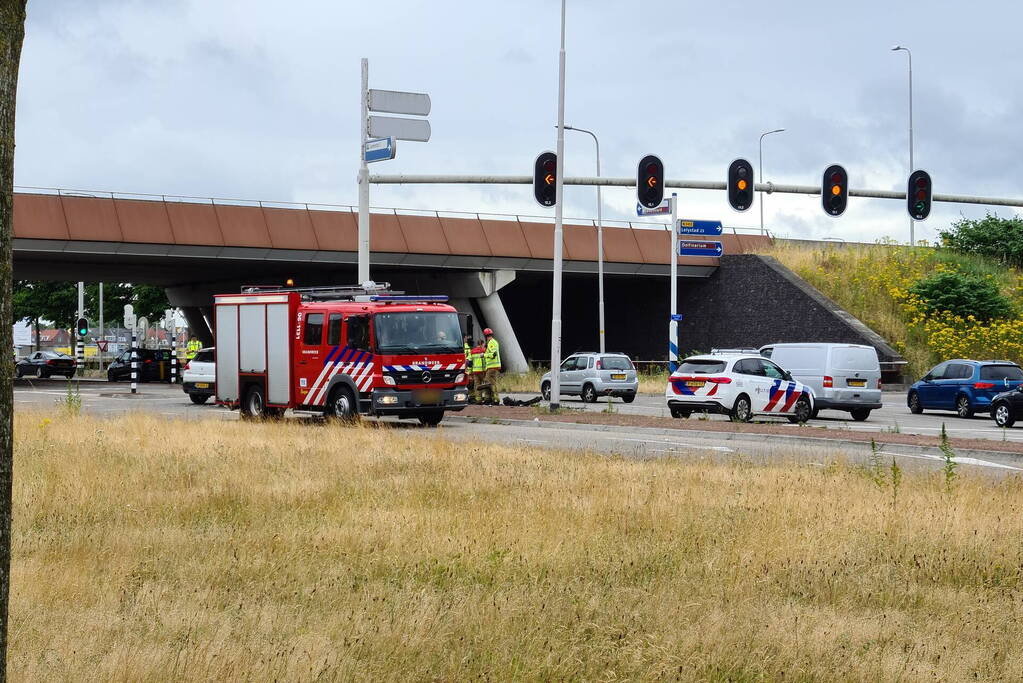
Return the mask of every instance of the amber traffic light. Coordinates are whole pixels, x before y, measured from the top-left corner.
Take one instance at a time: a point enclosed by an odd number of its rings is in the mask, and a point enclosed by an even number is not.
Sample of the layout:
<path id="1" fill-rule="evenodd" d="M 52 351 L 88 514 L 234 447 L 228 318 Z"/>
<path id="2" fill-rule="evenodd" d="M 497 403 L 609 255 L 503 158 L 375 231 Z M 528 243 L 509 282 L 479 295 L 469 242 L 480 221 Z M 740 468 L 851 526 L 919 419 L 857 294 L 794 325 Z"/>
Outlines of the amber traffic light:
<path id="1" fill-rule="evenodd" d="M 834 217 L 842 215 L 846 209 L 848 201 L 848 175 L 845 169 L 839 165 L 831 165 L 824 171 L 822 183 L 822 206 L 826 213 Z"/>
<path id="2" fill-rule="evenodd" d="M 737 211 L 747 211 L 751 206 L 753 201 L 754 181 L 753 168 L 748 160 L 739 158 L 732 162 L 728 168 L 727 181 L 727 189 L 728 199 L 731 207 Z"/>
<path id="3" fill-rule="evenodd" d="M 654 208 L 662 203 L 664 192 L 664 167 L 660 158 L 654 155 L 647 155 L 641 159 L 638 165 L 637 180 L 637 195 L 639 203 L 647 208 Z"/>
<path id="4" fill-rule="evenodd" d="M 540 154 L 535 160 L 533 177 L 534 197 L 539 204 L 546 207 L 555 206 L 556 200 L 557 155 L 553 152 L 547 151 Z"/>

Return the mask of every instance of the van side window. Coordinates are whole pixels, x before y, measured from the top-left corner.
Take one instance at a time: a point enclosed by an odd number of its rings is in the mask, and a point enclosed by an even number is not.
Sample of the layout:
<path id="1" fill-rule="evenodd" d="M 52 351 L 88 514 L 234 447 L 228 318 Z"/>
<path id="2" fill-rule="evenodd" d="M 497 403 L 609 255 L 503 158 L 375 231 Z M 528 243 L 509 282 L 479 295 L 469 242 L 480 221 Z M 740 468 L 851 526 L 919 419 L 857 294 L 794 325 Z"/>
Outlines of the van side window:
<path id="1" fill-rule="evenodd" d="M 323 313 L 311 313 L 306 316 L 303 343 L 306 345 L 321 345 L 323 337 Z"/>
<path id="2" fill-rule="evenodd" d="M 351 348 L 366 351 L 370 350 L 369 320 L 366 316 L 351 316 L 346 319 L 347 329 L 347 336 L 346 345 Z"/>
<path id="3" fill-rule="evenodd" d="M 328 321 L 328 328 L 327 345 L 339 345 L 341 340 L 342 313 L 330 313 Z"/>

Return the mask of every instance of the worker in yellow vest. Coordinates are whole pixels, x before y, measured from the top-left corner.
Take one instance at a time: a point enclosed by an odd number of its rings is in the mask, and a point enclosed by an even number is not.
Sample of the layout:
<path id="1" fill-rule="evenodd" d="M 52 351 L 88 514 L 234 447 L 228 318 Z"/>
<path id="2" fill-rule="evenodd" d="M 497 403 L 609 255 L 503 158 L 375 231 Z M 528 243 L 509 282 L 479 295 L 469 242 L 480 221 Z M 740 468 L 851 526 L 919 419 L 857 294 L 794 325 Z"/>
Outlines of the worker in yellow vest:
<path id="1" fill-rule="evenodd" d="M 493 331 L 489 328 L 485 328 L 484 333 L 486 342 L 484 358 L 485 372 L 485 380 L 490 387 L 490 400 L 493 405 L 499 405 L 500 399 L 497 384 L 499 374 L 502 368 L 498 341 L 493 337 Z"/>
<path id="2" fill-rule="evenodd" d="M 473 389 L 470 400 L 474 403 L 483 403 L 483 391 L 485 387 L 484 377 L 485 373 L 484 352 L 484 348 L 481 344 L 471 349 L 471 381 Z"/>
<path id="3" fill-rule="evenodd" d="M 202 343 L 194 336 L 192 336 L 186 346 L 186 352 L 187 360 L 191 361 L 202 348 Z"/>
<path id="4" fill-rule="evenodd" d="M 475 391 L 472 373 L 472 353 L 471 334 L 465 334 L 463 338 L 463 347 L 465 362 L 465 373 L 468 380 L 467 392 L 468 392 L 470 398 L 473 396 Z"/>

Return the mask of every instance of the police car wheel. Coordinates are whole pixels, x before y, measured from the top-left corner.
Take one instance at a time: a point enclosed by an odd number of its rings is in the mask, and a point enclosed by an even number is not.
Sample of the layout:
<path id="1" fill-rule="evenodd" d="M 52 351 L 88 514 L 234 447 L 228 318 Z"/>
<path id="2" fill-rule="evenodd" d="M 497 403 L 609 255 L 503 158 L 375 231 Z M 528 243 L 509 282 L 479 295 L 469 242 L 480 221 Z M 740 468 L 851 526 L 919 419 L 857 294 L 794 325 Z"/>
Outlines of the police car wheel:
<path id="1" fill-rule="evenodd" d="M 344 386 L 338 386 L 332 392 L 327 404 L 327 416 L 342 421 L 353 421 L 357 416 L 355 405 L 355 401 L 349 389 Z"/>
<path id="2" fill-rule="evenodd" d="M 742 394 L 737 399 L 731 411 L 730 416 L 733 421 L 742 422 L 750 422 L 752 419 L 752 411 L 751 402 L 748 396 Z"/>
<path id="3" fill-rule="evenodd" d="M 541 386 L 541 394 L 544 401 L 549 401 L 551 397 L 551 386 L 549 382 L 544 382 Z"/>
<path id="4" fill-rule="evenodd" d="M 791 423 L 805 423 L 810 419 L 812 411 L 809 400 L 805 397 L 801 397 L 796 403 L 793 415 L 789 416 L 788 419 Z"/>
<path id="5" fill-rule="evenodd" d="M 692 411 L 680 408 L 675 407 L 671 407 L 670 411 L 672 418 L 689 418 L 692 412 Z"/>

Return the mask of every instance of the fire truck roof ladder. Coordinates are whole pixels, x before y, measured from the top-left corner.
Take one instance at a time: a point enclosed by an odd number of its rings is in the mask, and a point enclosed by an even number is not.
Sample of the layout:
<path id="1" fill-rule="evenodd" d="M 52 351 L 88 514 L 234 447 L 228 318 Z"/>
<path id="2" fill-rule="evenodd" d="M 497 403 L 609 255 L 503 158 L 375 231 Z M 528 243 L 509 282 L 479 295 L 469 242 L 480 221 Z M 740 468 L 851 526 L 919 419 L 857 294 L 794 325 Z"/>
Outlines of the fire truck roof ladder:
<path id="1" fill-rule="evenodd" d="M 271 293 L 287 293 L 294 292 L 300 294 L 304 300 L 332 300 L 349 299 L 353 300 L 357 297 L 372 296 L 383 294 L 403 294 L 403 292 L 393 292 L 390 288 L 390 283 L 383 282 L 381 283 L 366 283 L 366 285 L 306 287 L 253 286 L 245 286 L 241 288 L 242 293 L 250 294 Z"/>

